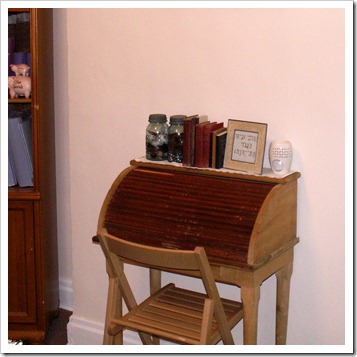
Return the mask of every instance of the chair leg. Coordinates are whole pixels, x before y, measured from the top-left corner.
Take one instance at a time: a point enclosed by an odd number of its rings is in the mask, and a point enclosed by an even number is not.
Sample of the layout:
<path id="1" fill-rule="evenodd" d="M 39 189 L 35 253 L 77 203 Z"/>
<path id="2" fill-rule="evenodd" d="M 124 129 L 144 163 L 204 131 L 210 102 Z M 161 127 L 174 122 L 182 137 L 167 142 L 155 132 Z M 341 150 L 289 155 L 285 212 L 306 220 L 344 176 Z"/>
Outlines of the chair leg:
<path id="1" fill-rule="evenodd" d="M 153 294 L 161 288 L 161 272 L 160 270 L 152 269 L 152 267 L 149 271 L 150 277 L 150 292 L 151 296 Z M 153 343 L 153 344 L 158 345 L 160 345 L 160 339 L 157 337 L 152 337 Z"/>
<path id="2" fill-rule="evenodd" d="M 118 285 L 118 280 L 110 276 L 109 280 L 109 284 L 107 302 L 107 306 L 105 324 L 103 340 L 103 345 L 123 344 L 123 336 L 122 332 L 114 336 L 110 334 L 108 330 L 111 322 L 111 319 L 122 315 L 122 301 L 120 291 Z"/>
<path id="3" fill-rule="evenodd" d="M 201 333 L 200 342 L 201 345 L 205 345 L 209 343 L 208 339 L 209 333 L 212 327 L 213 316 L 214 306 L 214 301 L 211 299 L 206 298 L 208 299 L 205 299 L 203 314 L 202 325 Z"/>
<path id="4" fill-rule="evenodd" d="M 139 335 L 141 340 L 144 345 L 150 345 L 157 344 L 154 341 L 152 336 L 148 334 L 143 332 L 139 332 Z"/>

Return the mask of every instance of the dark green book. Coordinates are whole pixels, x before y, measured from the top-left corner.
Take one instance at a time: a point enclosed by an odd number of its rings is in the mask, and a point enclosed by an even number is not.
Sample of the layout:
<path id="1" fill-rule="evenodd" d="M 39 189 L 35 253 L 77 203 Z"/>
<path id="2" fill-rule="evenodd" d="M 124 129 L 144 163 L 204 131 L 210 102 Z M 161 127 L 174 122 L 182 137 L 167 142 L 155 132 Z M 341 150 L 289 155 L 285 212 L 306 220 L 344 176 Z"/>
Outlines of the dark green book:
<path id="1" fill-rule="evenodd" d="M 219 169 L 223 167 L 224 158 L 226 142 L 227 134 L 227 128 L 221 128 L 217 130 L 212 132 L 212 152 L 211 167 L 214 168 Z"/>

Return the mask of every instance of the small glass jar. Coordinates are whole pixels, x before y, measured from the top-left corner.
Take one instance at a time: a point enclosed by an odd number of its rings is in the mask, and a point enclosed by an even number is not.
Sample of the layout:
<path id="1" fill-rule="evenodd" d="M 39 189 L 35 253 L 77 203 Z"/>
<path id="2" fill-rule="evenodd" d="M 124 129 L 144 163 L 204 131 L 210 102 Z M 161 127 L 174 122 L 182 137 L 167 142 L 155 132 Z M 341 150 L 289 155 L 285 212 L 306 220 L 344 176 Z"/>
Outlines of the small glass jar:
<path id="1" fill-rule="evenodd" d="M 167 118 L 165 114 L 151 114 L 149 117 L 149 123 L 146 129 L 146 159 L 151 160 L 158 161 L 167 160 L 168 144 L 168 131 Z"/>
<path id="2" fill-rule="evenodd" d="M 170 126 L 168 130 L 168 161 L 172 162 L 183 163 L 183 153 L 184 131 L 184 119 L 187 117 L 184 115 L 174 115 L 170 117 Z"/>

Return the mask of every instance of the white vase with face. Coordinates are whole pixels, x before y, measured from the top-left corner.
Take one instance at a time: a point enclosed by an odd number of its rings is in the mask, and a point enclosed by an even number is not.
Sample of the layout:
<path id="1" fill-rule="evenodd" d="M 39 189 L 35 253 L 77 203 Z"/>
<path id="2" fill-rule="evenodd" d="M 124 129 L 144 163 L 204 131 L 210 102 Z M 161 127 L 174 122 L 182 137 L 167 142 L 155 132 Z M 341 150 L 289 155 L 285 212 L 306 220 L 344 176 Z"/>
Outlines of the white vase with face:
<path id="1" fill-rule="evenodd" d="M 279 140 L 275 141 L 272 141 L 270 145 L 269 152 L 269 158 L 270 164 L 272 169 L 275 174 L 280 176 L 285 175 L 290 172 L 292 162 L 293 154 L 292 147 L 290 142 L 286 140 Z"/>

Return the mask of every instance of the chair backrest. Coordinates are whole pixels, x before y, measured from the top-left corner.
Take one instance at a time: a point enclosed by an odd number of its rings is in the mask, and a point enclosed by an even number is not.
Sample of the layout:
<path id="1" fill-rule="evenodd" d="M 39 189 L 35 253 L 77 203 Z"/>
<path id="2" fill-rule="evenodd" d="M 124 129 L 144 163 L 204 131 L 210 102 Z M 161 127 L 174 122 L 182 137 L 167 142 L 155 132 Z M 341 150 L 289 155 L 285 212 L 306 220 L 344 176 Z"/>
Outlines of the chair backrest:
<path id="1" fill-rule="evenodd" d="M 193 251 L 179 250 L 174 250 L 147 246 L 130 242 L 108 234 L 104 234 L 102 238 L 106 243 L 109 252 L 113 253 L 122 258 L 131 261 L 154 268 L 162 269 L 166 268 L 171 269 L 177 269 L 198 271 L 201 269 L 197 259 L 204 259 L 202 256 L 204 249 L 202 248 L 197 248 Z"/>
<path id="2" fill-rule="evenodd" d="M 208 297 L 214 301 L 214 313 L 221 335 L 230 335 L 230 330 L 227 324 L 224 310 L 212 272 L 209 264 L 207 256 L 203 247 L 197 247 L 193 250 L 174 250 L 163 248 L 152 247 L 131 242 L 124 240 L 109 234 L 104 228 L 99 235 L 99 240 L 111 271 L 119 280 L 124 299 L 129 309 L 133 308 L 136 304 L 135 298 L 122 268 L 122 263 L 121 258 L 133 263 L 156 269 L 186 270 L 197 271 L 202 279 Z"/>

